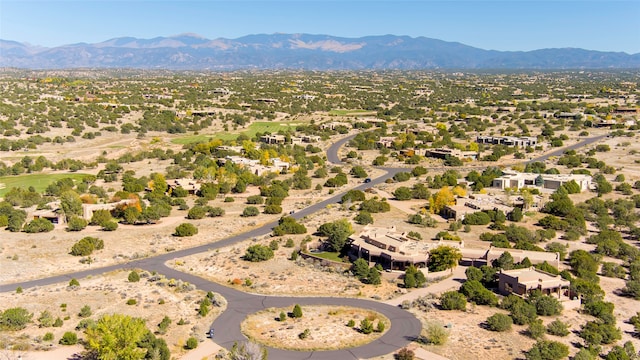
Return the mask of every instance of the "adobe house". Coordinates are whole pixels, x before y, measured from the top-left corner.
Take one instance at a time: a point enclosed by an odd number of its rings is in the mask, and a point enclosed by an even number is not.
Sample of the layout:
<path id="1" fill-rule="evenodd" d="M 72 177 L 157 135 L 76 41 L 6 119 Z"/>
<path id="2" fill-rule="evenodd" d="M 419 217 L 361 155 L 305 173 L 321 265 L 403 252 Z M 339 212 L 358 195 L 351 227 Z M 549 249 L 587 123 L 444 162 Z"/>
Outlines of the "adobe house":
<path id="1" fill-rule="evenodd" d="M 498 274 L 499 288 L 500 293 L 504 295 L 515 294 L 522 296 L 526 296 L 535 290 L 539 290 L 546 295 L 557 295 L 558 299 L 569 294 L 570 281 L 564 279 L 559 275 L 555 275 L 539 270 L 533 267 L 523 269 L 503 270 Z"/>
<path id="2" fill-rule="evenodd" d="M 350 237 L 350 254 L 352 258 L 363 258 L 369 262 L 376 262 L 381 264 L 384 268 L 403 270 L 411 264 L 419 268 L 426 268 L 430 250 L 439 246 L 445 245 L 457 248 L 463 248 L 464 242 L 439 240 L 440 241 L 418 241 L 409 237 L 406 233 L 397 231 L 396 227 L 392 226 L 388 228 L 371 226 L 367 225 L 362 230 L 357 236 Z"/>

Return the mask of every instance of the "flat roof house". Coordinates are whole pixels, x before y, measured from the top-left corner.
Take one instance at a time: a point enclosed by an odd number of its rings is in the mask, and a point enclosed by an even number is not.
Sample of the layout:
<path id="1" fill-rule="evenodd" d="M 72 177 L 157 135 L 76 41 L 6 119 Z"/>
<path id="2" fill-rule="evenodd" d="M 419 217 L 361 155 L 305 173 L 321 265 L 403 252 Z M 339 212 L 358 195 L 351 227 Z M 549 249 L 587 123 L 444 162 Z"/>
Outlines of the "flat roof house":
<path id="1" fill-rule="evenodd" d="M 556 275 L 539 270 L 534 267 L 510 270 L 501 270 L 498 276 L 499 285 L 499 290 L 502 294 L 507 295 L 512 293 L 522 296 L 526 296 L 535 290 L 539 290 L 546 295 L 555 295 L 559 298 L 563 295 L 567 295 L 571 283 L 567 280 L 563 279 L 560 275 Z"/>
<path id="2" fill-rule="evenodd" d="M 560 187 L 560 186 L 573 180 L 580 186 L 581 192 L 590 189 L 592 177 L 588 175 L 580 174 L 541 174 L 531 173 L 505 172 L 503 175 L 497 178 L 493 179 L 492 187 L 503 189 L 509 188 L 513 188 L 517 189 L 529 187 L 535 187 L 554 190 Z"/>
<path id="3" fill-rule="evenodd" d="M 379 263 L 385 267 L 392 269 L 403 269 L 410 265 L 418 267 L 426 267 L 430 250 L 441 245 L 445 245 L 460 248 L 464 245 L 462 242 L 452 241 L 417 241 L 407 237 L 405 233 L 398 233 L 395 226 L 387 228 L 379 227 L 365 226 L 360 234 L 351 238 L 351 255 L 358 258 L 364 258 L 370 262 L 374 261 Z"/>
<path id="4" fill-rule="evenodd" d="M 537 145 L 537 137 L 525 137 L 503 136 L 476 136 L 476 142 L 482 144 L 499 144 L 509 146 L 516 146 L 520 147 L 533 146 Z"/>

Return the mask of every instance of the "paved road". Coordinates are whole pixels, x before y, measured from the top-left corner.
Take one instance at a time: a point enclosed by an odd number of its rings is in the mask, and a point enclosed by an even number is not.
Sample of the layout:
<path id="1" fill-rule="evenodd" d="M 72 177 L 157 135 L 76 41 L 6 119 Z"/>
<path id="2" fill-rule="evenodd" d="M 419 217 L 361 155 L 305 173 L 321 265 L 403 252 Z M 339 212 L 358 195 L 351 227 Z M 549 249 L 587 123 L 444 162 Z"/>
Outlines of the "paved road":
<path id="1" fill-rule="evenodd" d="M 218 241 L 191 248 L 105 267 L 96 268 L 72 273 L 17 283 L 0 285 L 0 292 L 14 291 L 18 287 L 27 288 L 69 281 L 72 277 L 78 279 L 115 270 L 139 268 L 160 273 L 170 278 L 179 279 L 192 283 L 200 289 L 220 293 L 228 302 L 227 310 L 214 321 L 213 326 L 217 329 L 214 341 L 229 349 L 235 341 L 242 341 L 246 338 L 240 333 L 240 323 L 247 315 L 269 307 L 288 307 L 294 304 L 308 305 L 317 304 L 354 306 L 376 310 L 391 319 L 392 327 L 379 339 L 369 344 L 355 348 L 335 351 L 303 352 L 286 351 L 278 349 L 269 349 L 269 354 L 275 359 L 354 359 L 374 357 L 392 352 L 414 340 L 421 332 L 421 323 L 412 314 L 393 306 L 378 302 L 360 299 L 315 297 L 303 298 L 264 296 L 244 293 L 198 277 L 169 268 L 164 263 L 170 260 L 192 255 L 231 245 L 244 240 L 269 234 L 278 221 L 273 221 L 253 230 Z M 325 208 L 329 204 L 338 203 L 343 192 L 296 212 L 293 217 L 299 219 Z M 525 162 L 544 161 L 550 157 L 560 155 L 566 151 L 591 144 L 605 137 L 605 135 L 586 139 L 573 145 L 555 151 Z M 397 173 L 403 171 L 408 171 L 408 168 L 381 168 L 387 172 L 368 183 L 364 183 L 353 188 L 361 190 L 383 182 Z M 341 163 L 338 153 L 339 148 L 356 135 L 351 135 L 336 142 L 327 151 L 327 159 L 332 163 L 337 164 Z"/>
<path id="2" fill-rule="evenodd" d="M 281 297 L 250 294 L 238 291 L 191 274 L 181 272 L 166 266 L 166 262 L 173 259 L 192 255 L 231 245 L 241 241 L 271 233 L 273 227 L 277 225 L 277 221 L 273 221 L 253 230 L 218 241 L 191 248 L 131 261 L 126 263 L 17 283 L 0 285 L 0 292 L 14 291 L 18 287 L 27 288 L 65 282 L 73 278 L 80 279 L 88 276 L 97 275 L 113 270 L 138 268 L 163 274 L 168 278 L 178 279 L 194 284 L 198 289 L 220 293 L 228 302 L 227 308 L 211 325 L 216 329 L 214 341 L 229 350 L 235 342 L 247 340 L 240 330 L 240 323 L 250 314 L 271 307 L 291 307 L 295 304 L 306 305 L 338 305 L 358 307 L 377 311 L 387 317 L 391 322 L 391 326 L 383 336 L 371 343 L 355 348 L 331 351 L 287 351 L 269 347 L 269 354 L 271 358 L 282 360 L 305 359 L 324 360 L 369 358 L 390 353 L 408 344 L 419 336 L 422 328 L 419 320 L 409 312 L 387 304 L 362 299 L 331 297 Z M 296 212 L 292 217 L 299 219 L 325 208 L 329 204 L 338 203 L 344 191 L 332 197 Z M 337 153 L 341 146 L 356 135 L 352 135 L 340 140 L 332 145 L 327 152 L 327 159 L 336 164 L 340 163 Z M 380 183 L 397 173 L 407 169 L 390 169 L 382 176 L 374 179 L 369 183 L 359 185 L 353 188 L 362 190 Z"/>

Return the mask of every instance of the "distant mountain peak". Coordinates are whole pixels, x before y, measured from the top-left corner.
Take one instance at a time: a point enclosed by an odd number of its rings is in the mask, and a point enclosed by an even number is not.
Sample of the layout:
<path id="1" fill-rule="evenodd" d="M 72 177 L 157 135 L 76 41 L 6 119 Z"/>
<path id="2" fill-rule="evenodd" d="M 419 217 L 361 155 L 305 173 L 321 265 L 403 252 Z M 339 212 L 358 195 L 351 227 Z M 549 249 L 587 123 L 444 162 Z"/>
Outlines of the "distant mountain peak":
<path id="1" fill-rule="evenodd" d="M 88 67 L 105 68 L 147 68 L 233 70 L 238 69 L 293 69 L 316 70 L 376 70 L 393 69 L 408 70 L 441 69 L 612 69 L 618 68 L 640 69 L 640 54 L 631 55 L 618 52 L 603 52 L 572 48 L 504 52 L 476 48 L 456 42 L 450 42 L 424 37 L 382 35 L 348 38 L 317 34 L 294 33 L 254 34 L 234 39 L 217 38 L 212 40 L 195 33 L 183 33 L 176 35 L 146 39 L 131 37 L 120 37 L 93 44 L 81 43 L 51 48 L 38 47 L 13 41 L 0 40 L 0 67 L 52 69 Z"/>

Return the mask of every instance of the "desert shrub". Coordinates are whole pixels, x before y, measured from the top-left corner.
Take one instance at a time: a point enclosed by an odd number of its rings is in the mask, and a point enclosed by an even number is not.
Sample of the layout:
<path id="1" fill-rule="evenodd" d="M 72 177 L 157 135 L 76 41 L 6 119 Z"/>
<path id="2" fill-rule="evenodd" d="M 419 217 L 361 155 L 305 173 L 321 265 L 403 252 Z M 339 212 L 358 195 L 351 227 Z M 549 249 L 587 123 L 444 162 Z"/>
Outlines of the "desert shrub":
<path id="1" fill-rule="evenodd" d="M 349 190 L 348 192 L 344 194 L 341 198 L 341 203 L 346 204 L 344 203 L 351 202 L 355 202 L 364 201 L 365 199 L 365 194 L 363 191 L 359 190 Z"/>
<path id="2" fill-rule="evenodd" d="M 398 360 L 414 360 L 415 358 L 415 353 L 411 350 L 407 348 L 401 348 L 395 355 L 395 359 Z"/>
<path id="3" fill-rule="evenodd" d="M 128 299 L 126 303 L 128 305 L 135 305 L 137 304 L 137 300 L 135 299 Z"/>
<path id="4" fill-rule="evenodd" d="M 358 224 L 361 225 L 373 224 L 374 220 L 370 213 L 365 211 L 360 211 L 353 220 Z"/>
<path id="5" fill-rule="evenodd" d="M 249 217 L 256 216 L 259 214 L 259 210 L 257 207 L 253 206 L 249 206 L 245 208 L 244 209 L 241 216 L 245 217 Z"/>
<path id="6" fill-rule="evenodd" d="M 305 329 L 303 332 L 298 334 L 299 339 L 303 340 L 309 337 L 310 335 L 310 331 L 309 329 Z"/>
<path id="7" fill-rule="evenodd" d="M 92 315 L 92 311 L 90 307 L 91 306 L 86 305 L 82 307 L 78 315 L 78 316 L 82 318 L 86 318 Z"/>
<path id="8" fill-rule="evenodd" d="M 74 216 L 69 219 L 67 226 L 68 231 L 80 231 L 86 228 L 88 224 L 87 220 L 77 216 Z"/>
<path id="9" fill-rule="evenodd" d="M 198 339 L 194 337 L 190 337 L 186 342 L 185 347 L 185 349 L 190 350 L 194 349 L 198 347 Z"/>
<path id="10" fill-rule="evenodd" d="M 447 310 L 465 310 L 467 302 L 464 295 L 457 291 L 449 291 L 444 293 L 440 297 L 440 302 L 442 309 Z"/>
<path id="11" fill-rule="evenodd" d="M 274 255 L 273 250 L 267 246 L 256 244 L 247 248 L 244 256 L 244 260 L 255 262 L 265 261 L 271 259 Z"/>
<path id="12" fill-rule="evenodd" d="M 554 297 L 546 295 L 542 295 L 544 296 L 537 297 L 534 301 L 536 308 L 537 314 L 543 316 L 548 316 L 557 315 L 561 313 L 563 309 L 562 304 Z"/>
<path id="13" fill-rule="evenodd" d="M 53 230 L 54 229 L 54 225 L 48 220 L 42 218 L 38 218 L 33 220 L 26 225 L 25 224 L 24 231 L 27 233 L 36 233 L 49 232 Z"/>
<path id="14" fill-rule="evenodd" d="M 187 217 L 189 219 L 203 219 L 206 215 L 207 212 L 205 208 L 201 206 L 196 205 L 189 210 Z"/>
<path id="15" fill-rule="evenodd" d="M 86 329 L 92 328 L 96 326 L 96 321 L 90 318 L 86 318 L 81 320 L 80 320 L 78 324 L 76 325 L 75 330 L 80 331 L 82 331 Z"/>
<path id="16" fill-rule="evenodd" d="M 138 282 L 140 279 L 140 277 L 137 271 L 134 270 L 130 272 L 128 276 L 128 281 L 131 282 Z"/>
<path id="17" fill-rule="evenodd" d="M 390 212 L 390 206 L 388 202 L 375 199 L 364 200 L 360 205 L 359 210 L 364 211 L 371 213 L 375 213 Z"/>
<path id="18" fill-rule="evenodd" d="M 429 322 L 425 328 L 425 332 L 426 342 L 433 345 L 443 345 L 448 341 L 449 332 L 441 323 L 435 322 Z"/>
<path id="19" fill-rule="evenodd" d="M 42 311 L 38 319 L 39 325 L 39 327 L 52 327 L 54 322 L 54 318 L 53 317 L 49 311 L 45 310 L 46 311 Z"/>
<path id="20" fill-rule="evenodd" d="M 24 329 L 28 323 L 32 321 L 33 314 L 28 312 L 27 310 L 21 307 L 17 307 L 13 308 L 9 308 L 4 311 L 0 311 L 0 330 L 10 330 L 12 331 Z"/>
<path id="21" fill-rule="evenodd" d="M 460 292 L 467 297 L 468 300 L 475 303 L 479 305 L 486 305 L 495 306 L 498 302 L 497 296 L 489 290 L 484 287 L 479 281 L 472 280 L 464 282 L 460 288 Z"/>
<path id="22" fill-rule="evenodd" d="M 76 256 L 87 256 L 91 254 L 95 250 L 99 250 L 104 248 L 104 241 L 100 239 L 92 237 L 84 237 L 72 246 L 70 254 Z"/>
<path id="23" fill-rule="evenodd" d="M 490 223 L 491 219 L 489 215 L 485 212 L 474 212 L 476 213 L 467 214 L 463 220 L 463 224 L 476 225 L 486 225 Z"/>
<path id="24" fill-rule="evenodd" d="M 266 207 L 265 205 L 264 212 L 266 214 L 277 214 L 282 213 L 282 207 L 279 205 L 267 205 Z"/>
<path id="25" fill-rule="evenodd" d="M 620 329 L 615 327 L 615 324 L 609 324 L 598 321 L 590 321 L 582 326 L 579 336 L 584 339 L 587 344 L 592 345 L 611 344 L 620 339 L 621 337 L 621 333 Z"/>
<path id="26" fill-rule="evenodd" d="M 264 199 L 262 196 L 258 195 L 252 195 L 248 197 L 247 198 L 247 204 L 255 205 L 259 205 L 264 203 Z"/>
<path id="27" fill-rule="evenodd" d="M 183 223 L 179 225 L 178 225 L 175 230 L 174 235 L 178 237 L 187 237 L 192 236 L 198 233 L 198 229 L 192 224 L 188 223 Z"/>
<path id="28" fill-rule="evenodd" d="M 224 216 L 225 212 L 225 210 L 219 207 L 212 207 L 208 209 L 208 216 L 211 217 L 219 217 Z"/>
<path id="29" fill-rule="evenodd" d="M 296 304 L 293 309 L 292 312 L 292 317 L 295 318 L 301 318 L 303 315 L 302 310 L 299 304 Z"/>
<path id="30" fill-rule="evenodd" d="M 513 320 L 506 314 L 497 313 L 487 318 L 486 323 L 488 329 L 492 331 L 502 332 L 510 330 L 513 323 Z"/>
<path id="31" fill-rule="evenodd" d="M 59 344 L 64 345 L 73 345 L 77 344 L 78 340 L 76 333 L 68 331 L 63 334 L 63 335 L 61 339 L 59 340 Z"/>
<path id="32" fill-rule="evenodd" d="M 558 360 L 566 358 L 569 354 L 569 349 L 566 345 L 556 341 L 541 340 L 534 344 L 532 348 L 524 354 L 527 360 Z"/>
<path id="33" fill-rule="evenodd" d="M 48 341 L 53 341 L 54 337 L 54 334 L 50 332 L 48 332 L 43 336 L 42 340 L 45 341 L 50 342 Z"/>
<path id="34" fill-rule="evenodd" d="M 366 318 L 362 320 L 359 327 L 361 333 L 366 334 L 371 334 L 373 331 L 373 322 L 372 322 L 368 319 Z"/>
<path id="35" fill-rule="evenodd" d="M 78 280 L 74 278 L 72 278 L 69 283 L 70 288 L 71 287 L 75 286 L 79 286 L 80 285 Z"/>
<path id="36" fill-rule="evenodd" d="M 543 324 L 541 320 L 538 319 L 538 320 L 530 322 L 526 332 L 527 336 L 531 337 L 533 339 L 538 339 L 543 338 L 546 332 L 546 328 Z"/>
<path id="37" fill-rule="evenodd" d="M 353 328 L 355 325 L 355 321 L 352 319 L 351 319 L 347 322 L 347 326 Z"/>
<path id="38" fill-rule="evenodd" d="M 547 325 L 547 333 L 551 334 L 552 335 L 559 336 L 563 337 L 568 335 L 569 333 L 568 327 L 565 323 L 558 319 L 556 319 Z"/>
<path id="39" fill-rule="evenodd" d="M 109 221 L 102 224 L 102 230 L 105 231 L 115 231 L 118 227 L 118 223 L 114 221 Z"/>

